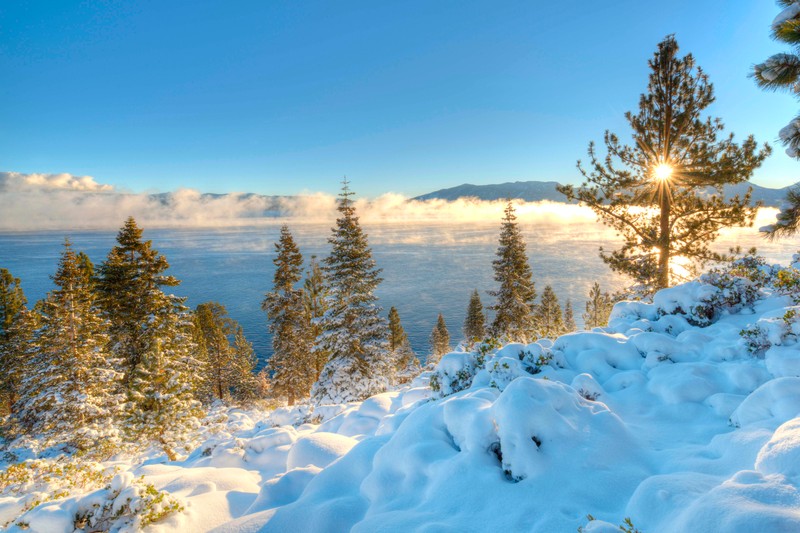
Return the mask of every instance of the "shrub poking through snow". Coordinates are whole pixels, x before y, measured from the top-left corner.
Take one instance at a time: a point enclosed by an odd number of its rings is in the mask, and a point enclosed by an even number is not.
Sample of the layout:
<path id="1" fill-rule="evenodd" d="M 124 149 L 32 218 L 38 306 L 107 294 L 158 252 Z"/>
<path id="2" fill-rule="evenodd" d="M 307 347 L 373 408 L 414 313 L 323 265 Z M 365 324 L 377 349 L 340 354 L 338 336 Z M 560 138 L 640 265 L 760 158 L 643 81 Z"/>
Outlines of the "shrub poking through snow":
<path id="1" fill-rule="evenodd" d="M 16 515 L 2 525 L 6 527 L 12 523 L 26 523 L 20 517 L 29 511 L 44 503 L 68 497 L 72 495 L 101 487 L 111 480 L 112 474 L 98 463 L 72 459 L 68 460 L 60 458 L 56 460 L 39 459 L 13 464 L 0 474 L 0 497 L 12 497 L 25 496 Z"/>
<path id="2" fill-rule="evenodd" d="M 144 477 L 135 478 L 131 472 L 116 474 L 107 487 L 86 496 L 78 502 L 79 511 L 75 515 L 74 526 L 76 531 L 139 531 L 143 528 L 159 521 L 173 513 L 183 511 L 182 503 L 166 492 L 157 490 L 153 485 L 144 482 Z"/>
<path id="3" fill-rule="evenodd" d="M 468 388 L 471 384 L 476 373 L 485 365 L 485 354 L 480 352 L 452 352 L 442 357 L 430 379 L 430 386 L 434 393 L 434 397 L 442 398 Z"/>
<path id="4" fill-rule="evenodd" d="M 791 345 L 796 343 L 800 332 L 800 306 L 780 309 L 775 316 L 764 316 L 754 324 L 742 330 L 740 334 L 747 349 L 753 355 L 762 356 L 767 349 L 774 345 Z"/>
<path id="5" fill-rule="evenodd" d="M 778 270 L 773 284 L 778 294 L 789 296 L 795 304 L 800 304 L 800 270 L 793 267 Z"/>

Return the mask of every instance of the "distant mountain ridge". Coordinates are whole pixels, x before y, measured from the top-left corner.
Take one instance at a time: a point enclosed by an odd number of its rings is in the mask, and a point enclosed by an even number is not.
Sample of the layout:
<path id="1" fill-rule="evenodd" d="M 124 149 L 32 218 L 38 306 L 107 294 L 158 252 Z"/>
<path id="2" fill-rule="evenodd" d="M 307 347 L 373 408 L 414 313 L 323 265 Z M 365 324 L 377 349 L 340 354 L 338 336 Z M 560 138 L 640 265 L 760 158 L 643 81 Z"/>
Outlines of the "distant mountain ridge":
<path id="1" fill-rule="evenodd" d="M 555 189 L 560 183 L 553 181 L 518 181 L 498 184 L 481 185 L 465 184 L 435 191 L 413 198 L 415 200 L 422 200 L 439 199 L 452 201 L 463 198 L 474 198 L 487 201 L 511 199 L 518 199 L 528 202 L 545 201 L 565 202 L 565 197 Z M 749 182 L 724 187 L 725 198 L 737 195 L 743 195 L 749 187 L 753 187 L 752 202 L 761 201 L 765 206 L 778 207 L 784 198 L 788 189 L 795 185 L 777 189 L 760 186 Z M 709 194 L 714 189 L 708 188 Z"/>

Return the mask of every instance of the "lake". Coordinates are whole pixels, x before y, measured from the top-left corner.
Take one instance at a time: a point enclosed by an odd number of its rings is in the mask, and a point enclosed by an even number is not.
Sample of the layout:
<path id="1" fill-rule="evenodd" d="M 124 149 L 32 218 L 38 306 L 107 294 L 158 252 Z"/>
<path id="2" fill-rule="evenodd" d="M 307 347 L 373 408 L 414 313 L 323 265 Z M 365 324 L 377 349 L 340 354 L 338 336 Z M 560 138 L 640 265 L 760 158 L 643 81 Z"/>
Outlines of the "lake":
<path id="1" fill-rule="evenodd" d="M 440 221 L 363 223 L 384 281 L 376 292 L 386 315 L 391 305 L 397 307 L 413 348 L 421 356 L 427 355 L 429 335 L 439 312 L 443 313 L 454 342 L 461 338 L 461 329 L 471 290 L 478 288 L 485 307 L 492 301 L 485 291 L 495 288 L 491 264 L 497 247 L 499 222 Z M 269 220 L 247 227 L 199 229 L 145 229 L 144 235 L 171 263 L 170 273 L 183 282 L 172 292 L 188 298 L 187 304 L 193 307 L 204 301 L 216 301 L 225 305 L 232 317 L 240 323 L 262 362 L 271 354 L 265 314 L 260 307 L 265 293 L 270 290 L 273 273 L 274 243 L 278 237 L 280 221 Z M 613 291 L 625 287 L 627 281 L 609 270 L 598 257 L 598 246 L 614 247 L 615 236 L 598 223 L 582 220 L 566 223 L 562 220 L 547 221 L 539 217 L 533 222 L 519 217 L 539 294 L 547 284 L 552 285 L 562 305 L 570 298 L 579 325 L 589 287 L 597 280 L 604 290 Z M 22 286 L 31 304 L 52 288 L 50 276 L 54 273 L 64 237 L 69 236 L 76 250 L 86 252 L 95 263 L 101 262 L 115 242 L 116 230 L 0 232 L 0 265 L 22 280 Z M 746 247 L 755 246 L 772 261 L 786 264 L 797 247 L 793 239 L 771 243 L 763 240 L 753 228 L 726 231 L 715 245 L 715 249 L 724 250 L 735 245 Z M 288 220 L 289 225 L 306 261 L 313 253 L 322 259 L 329 251 L 330 224 L 305 223 L 301 220 Z"/>

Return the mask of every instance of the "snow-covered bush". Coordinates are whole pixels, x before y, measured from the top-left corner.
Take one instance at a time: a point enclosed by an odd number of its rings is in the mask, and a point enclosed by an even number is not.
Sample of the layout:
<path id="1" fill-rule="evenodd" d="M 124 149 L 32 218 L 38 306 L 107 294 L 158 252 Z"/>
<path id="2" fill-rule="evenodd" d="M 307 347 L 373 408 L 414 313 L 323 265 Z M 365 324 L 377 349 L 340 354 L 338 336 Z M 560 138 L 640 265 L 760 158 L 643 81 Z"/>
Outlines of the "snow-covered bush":
<path id="1" fill-rule="evenodd" d="M 159 521 L 173 513 L 184 510 L 181 502 L 164 491 L 159 491 L 151 484 L 145 483 L 143 476 L 136 479 L 131 472 L 124 472 L 114 476 L 109 485 L 80 499 L 74 522 L 75 531 L 105 531 L 134 532 Z"/>
<path id="2" fill-rule="evenodd" d="M 547 365 L 552 359 L 551 350 L 535 343 L 519 349 L 518 345 L 512 345 L 500 350 L 487 362 L 485 366 L 491 377 L 490 386 L 503 390 L 512 381 L 518 377 L 534 375 L 542 372 L 542 367 Z"/>
<path id="3" fill-rule="evenodd" d="M 470 386 L 475 375 L 485 364 L 485 353 L 479 352 L 453 352 L 444 355 L 437 365 L 430 378 L 430 387 L 434 393 L 434 397 L 445 397 L 465 389 Z"/>
<path id="4" fill-rule="evenodd" d="M 5 516 L 0 521 L 4 527 L 17 522 L 20 516 L 44 503 L 69 497 L 75 494 L 98 488 L 109 482 L 114 472 L 98 463 L 71 458 L 60 457 L 54 460 L 37 459 L 9 465 L 0 475 L 0 497 L 23 497 L 19 502 L 19 506 L 12 514 Z"/>
<path id="5" fill-rule="evenodd" d="M 739 332 L 747 349 L 751 354 L 760 356 L 772 346 L 792 345 L 796 343 L 800 332 L 800 306 L 781 309 L 763 316 L 754 324 Z"/>

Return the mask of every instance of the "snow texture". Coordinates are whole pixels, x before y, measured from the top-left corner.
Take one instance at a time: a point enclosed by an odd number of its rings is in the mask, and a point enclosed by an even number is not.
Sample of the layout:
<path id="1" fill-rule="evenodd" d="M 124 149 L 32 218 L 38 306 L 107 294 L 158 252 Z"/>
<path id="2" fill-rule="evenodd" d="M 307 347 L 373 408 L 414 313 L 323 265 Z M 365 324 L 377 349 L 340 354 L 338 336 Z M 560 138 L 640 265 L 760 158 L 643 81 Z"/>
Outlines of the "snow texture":
<path id="1" fill-rule="evenodd" d="M 231 410 L 223 429 L 205 434 L 203 443 L 184 461 L 165 462 L 162 455 L 112 463 L 121 469 L 120 487 L 138 475 L 183 503 L 186 509 L 148 527 L 148 531 L 354 531 L 480 531 L 611 532 L 628 516 L 639 530 L 648 532 L 743 531 L 800 531 L 800 353 L 792 297 L 772 286 L 774 269 L 756 265 L 744 272 L 714 275 L 657 293 L 652 304 L 626 301 L 615 305 L 609 327 L 565 335 L 555 340 L 446 354 L 434 369 L 419 376 L 404 388 L 347 404 L 285 408 L 269 412 Z M 90 491 L 43 503 L 22 516 L 31 531 L 72 531 L 74 514 L 102 494 Z M 0 492 L 0 518 L 16 516 L 29 495 Z"/>

